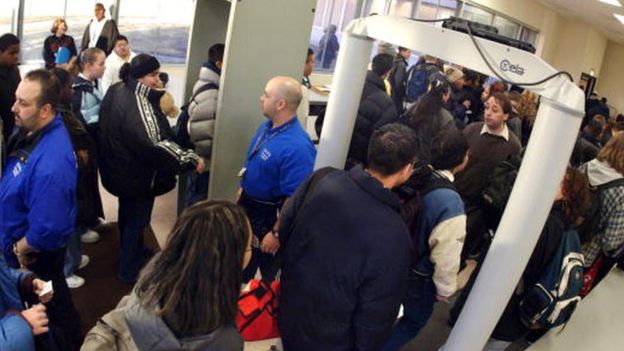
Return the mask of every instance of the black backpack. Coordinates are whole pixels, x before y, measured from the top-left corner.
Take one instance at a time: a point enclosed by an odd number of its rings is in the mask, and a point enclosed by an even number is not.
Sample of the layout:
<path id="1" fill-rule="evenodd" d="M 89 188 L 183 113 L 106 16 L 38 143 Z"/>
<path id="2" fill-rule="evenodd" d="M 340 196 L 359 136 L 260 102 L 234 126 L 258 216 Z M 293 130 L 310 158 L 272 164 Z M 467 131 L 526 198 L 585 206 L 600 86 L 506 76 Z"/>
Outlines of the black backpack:
<path id="1" fill-rule="evenodd" d="M 525 326 L 531 327 L 537 324 L 542 328 L 549 329 L 567 323 L 581 298 L 579 294 L 583 285 L 584 260 L 578 233 L 574 230 L 567 230 L 563 235 L 560 245 L 538 280 L 533 286 L 527 287 L 520 297 L 518 305 L 521 319 Z"/>
<path id="2" fill-rule="evenodd" d="M 604 191 L 610 188 L 620 186 L 624 186 L 624 178 L 616 179 L 598 186 L 590 186 L 590 198 L 589 205 L 582 217 L 583 221 L 576 229 L 579 234 L 580 239 L 583 244 L 590 241 L 599 229 L 601 205 L 603 201 L 602 198 Z"/>
<path id="3" fill-rule="evenodd" d="M 201 86 L 194 92 L 189 100 L 186 104 L 181 107 L 181 112 L 177 120 L 175 130 L 175 140 L 177 144 L 184 148 L 189 149 L 194 149 L 195 147 L 190 138 L 188 131 L 189 116 L 188 109 L 191 103 L 195 101 L 196 97 L 200 94 L 208 90 L 220 88 L 215 84 L 210 82 L 205 84 Z"/>
<path id="4" fill-rule="evenodd" d="M 505 160 L 498 163 L 492 172 L 488 183 L 482 192 L 482 208 L 489 226 L 493 228 L 497 227 L 510 196 L 521 165 L 524 151 L 518 154 L 511 155 Z"/>

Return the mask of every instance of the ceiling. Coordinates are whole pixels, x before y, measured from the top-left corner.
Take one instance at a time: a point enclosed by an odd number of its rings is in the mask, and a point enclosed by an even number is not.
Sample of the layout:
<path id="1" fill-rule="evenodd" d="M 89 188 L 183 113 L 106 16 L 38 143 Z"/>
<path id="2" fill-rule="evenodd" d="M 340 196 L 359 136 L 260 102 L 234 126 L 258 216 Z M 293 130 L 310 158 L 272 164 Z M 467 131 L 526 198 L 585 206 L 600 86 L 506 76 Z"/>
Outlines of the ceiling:
<path id="1" fill-rule="evenodd" d="M 537 0 L 541 3 L 551 8 L 556 12 L 566 18 L 582 21 L 592 25 L 601 32 L 609 39 L 619 43 L 624 44 L 624 24 L 620 23 L 613 15 L 613 13 L 624 15 L 624 7 L 618 7 L 603 3 L 596 0 Z M 622 5 L 624 6 L 624 0 L 619 0 Z"/>

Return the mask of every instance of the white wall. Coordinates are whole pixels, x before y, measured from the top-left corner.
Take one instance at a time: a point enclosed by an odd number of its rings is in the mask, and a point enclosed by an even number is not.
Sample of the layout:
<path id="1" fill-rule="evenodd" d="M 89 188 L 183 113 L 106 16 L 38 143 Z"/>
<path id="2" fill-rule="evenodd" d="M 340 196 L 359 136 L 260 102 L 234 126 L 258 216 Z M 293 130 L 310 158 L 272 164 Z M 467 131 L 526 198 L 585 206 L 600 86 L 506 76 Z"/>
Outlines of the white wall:
<path id="1" fill-rule="evenodd" d="M 608 104 L 613 106 L 620 112 L 624 111 L 624 95 L 622 87 L 622 82 L 624 82 L 624 46 L 611 41 L 609 41 L 604 55 L 602 66 L 596 88 L 599 96 L 605 96 L 608 100 Z"/>

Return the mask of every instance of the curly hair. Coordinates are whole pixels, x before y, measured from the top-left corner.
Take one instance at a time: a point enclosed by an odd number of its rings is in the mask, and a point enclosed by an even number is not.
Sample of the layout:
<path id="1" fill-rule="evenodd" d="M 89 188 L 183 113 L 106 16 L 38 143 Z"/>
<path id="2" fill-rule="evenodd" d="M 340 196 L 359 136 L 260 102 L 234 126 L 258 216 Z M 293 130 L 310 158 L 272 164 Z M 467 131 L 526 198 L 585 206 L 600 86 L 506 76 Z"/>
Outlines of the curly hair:
<path id="1" fill-rule="evenodd" d="M 599 153 L 597 157 L 598 161 L 606 162 L 615 170 L 620 174 L 624 175 L 624 133 L 620 132 L 616 132 L 611 138 L 604 147 Z"/>
<path id="2" fill-rule="evenodd" d="M 563 197 L 562 201 L 564 213 L 567 216 L 571 223 L 576 224 L 588 208 L 590 199 L 588 179 L 585 174 L 579 170 L 571 167 L 568 167 L 562 181 L 561 190 Z"/>
<path id="3" fill-rule="evenodd" d="M 521 95 L 516 109 L 518 115 L 521 120 L 527 120 L 531 126 L 532 124 L 533 126 L 537 112 L 537 107 L 538 95 L 526 89 Z"/>
<path id="4" fill-rule="evenodd" d="M 51 29 L 51 33 L 56 34 L 57 31 L 59 26 L 61 26 L 61 24 L 64 24 L 67 31 L 68 27 L 68 26 L 64 18 L 56 18 L 53 22 Z"/>

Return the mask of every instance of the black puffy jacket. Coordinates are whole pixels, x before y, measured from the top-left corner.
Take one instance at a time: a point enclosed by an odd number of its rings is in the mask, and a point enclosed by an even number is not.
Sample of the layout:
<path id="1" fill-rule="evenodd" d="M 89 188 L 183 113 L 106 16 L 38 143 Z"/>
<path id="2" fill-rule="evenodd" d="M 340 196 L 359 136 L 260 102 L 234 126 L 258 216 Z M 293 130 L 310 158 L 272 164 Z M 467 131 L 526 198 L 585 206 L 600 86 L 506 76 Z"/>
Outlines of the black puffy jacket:
<path id="1" fill-rule="evenodd" d="M 100 111 L 98 137 L 98 157 L 103 186 L 115 196 L 156 196 L 167 192 L 175 187 L 176 173 L 195 167 L 200 159 L 193 151 L 183 149 L 173 141 L 173 132 L 160 108 L 160 99 L 163 93 L 131 79 L 128 83 L 121 82 L 114 85 L 106 92 Z"/>
<path id="2" fill-rule="evenodd" d="M 360 102 L 348 153 L 347 168 L 359 163 L 366 163 L 368 144 L 371 136 L 379 121 L 384 120 L 396 120 L 398 117 L 396 108 L 390 96 L 386 93 L 384 81 L 378 75 L 371 71 L 368 71 Z"/>

